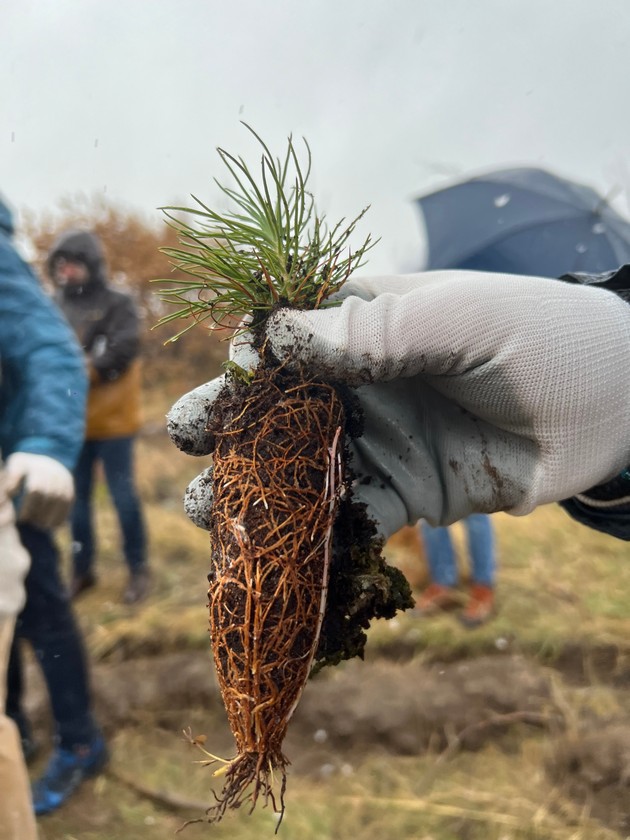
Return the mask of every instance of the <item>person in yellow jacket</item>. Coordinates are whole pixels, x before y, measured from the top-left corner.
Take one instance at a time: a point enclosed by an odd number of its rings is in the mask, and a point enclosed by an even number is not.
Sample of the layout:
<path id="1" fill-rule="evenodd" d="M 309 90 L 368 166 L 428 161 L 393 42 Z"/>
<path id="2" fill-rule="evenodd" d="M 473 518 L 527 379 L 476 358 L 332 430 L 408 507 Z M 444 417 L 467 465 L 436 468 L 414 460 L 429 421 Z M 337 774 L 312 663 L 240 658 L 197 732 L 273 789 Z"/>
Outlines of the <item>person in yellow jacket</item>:
<path id="1" fill-rule="evenodd" d="M 56 300 L 74 330 L 85 352 L 90 382 L 85 440 L 75 472 L 76 499 L 72 514 L 73 574 L 70 593 L 74 597 L 97 582 L 93 566 L 95 547 L 91 503 L 96 462 L 102 463 L 108 488 L 118 515 L 129 579 L 122 598 L 127 603 L 135 603 L 147 597 L 150 579 L 146 553 L 146 535 L 142 510 L 134 479 L 133 443 L 141 424 L 140 407 L 140 320 L 136 306 L 131 296 L 110 286 L 106 278 L 104 253 L 99 239 L 89 231 L 71 231 L 62 235 L 52 248 L 47 263 L 50 276 L 57 289 Z"/>

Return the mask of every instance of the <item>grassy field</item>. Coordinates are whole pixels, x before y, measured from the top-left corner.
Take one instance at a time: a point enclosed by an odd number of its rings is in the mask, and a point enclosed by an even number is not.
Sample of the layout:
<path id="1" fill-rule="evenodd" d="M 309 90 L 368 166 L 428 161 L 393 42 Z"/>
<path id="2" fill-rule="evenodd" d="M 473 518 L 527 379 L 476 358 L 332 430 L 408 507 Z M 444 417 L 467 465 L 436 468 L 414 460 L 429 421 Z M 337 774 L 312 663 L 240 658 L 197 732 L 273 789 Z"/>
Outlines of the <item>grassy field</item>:
<path id="1" fill-rule="evenodd" d="M 630 547 L 575 524 L 556 506 L 547 506 L 524 518 L 495 515 L 499 551 L 498 614 L 491 623 L 474 631 L 463 630 L 452 614 L 428 621 L 406 614 L 370 629 L 366 664 L 345 666 L 307 688 L 303 703 L 339 682 L 346 735 L 339 724 L 334 737 L 315 727 L 316 714 L 297 723 L 286 748 L 292 761 L 285 817 L 277 835 L 285 840 L 412 840 L 611 840 L 630 835 L 630 804 L 626 833 L 620 803 L 625 790 L 630 803 L 630 706 L 625 688 L 630 682 Z M 154 589 L 147 603 L 137 608 L 124 607 L 119 600 L 125 577 L 114 516 L 104 488 L 98 488 L 99 585 L 76 604 L 93 665 L 103 685 L 120 679 L 120 695 L 125 694 L 124 667 L 139 668 L 128 710 L 107 727 L 113 755 L 110 771 L 86 786 L 62 811 L 40 822 L 41 840 L 143 840 L 171 837 L 187 819 L 199 817 L 211 802 L 211 771 L 199 765 L 180 735 L 184 724 L 209 735 L 213 749 L 230 754 L 231 742 L 216 695 L 187 690 L 176 667 L 156 686 L 140 676 L 140 662 L 149 675 L 167 655 L 186 654 L 211 674 L 206 612 L 207 536 L 186 521 L 180 501 L 185 485 L 208 461 L 178 454 L 163 433 L 165 409 L 190 384 L 179 382 L 148 396 L 146 432 L 138 444 L 138 473 L 149 526 Z M 520 658 L 550 689 L 535 710 L 542 725 L 516 707 L 491 709 L 501 724 L 471 749 L 466 748 L 459 721 L 440 726 L 439 737 L 422 749 L 391 746 L 405 743 L 399 732 L 392 742 L 375 725 L 373 740 L 369 735 L 375 705 L 381 708 L 385 724 L 393 693 L 399 702 L 392 713 L 413 736 L 421 718 L 405 715 L 409 663 L 436 677 L 451 663 L 465 663 L 482 677 L 487 661 Z M 181 837 L 244 840 L 273 836 L 277 821 L 270 807 L 228 815 L 222 825 L 191 824 L 182 831 Z M 617 777 L 589 783 L 573 753 L 588 734 L 614 724 L 622 727 L 612 738 L 618 746 Z M 406 529 L 388 543 L 387 555 L 419 588 L 425 575 L 422 548 L 413 529 Z M 380 694 L 373 674 L 384 661 L 391 670 Z M 42 716 L 35 677 L 31 707 Z M 410 700 L 432 682 L 411 686 Z M 456 525 L 454 532 L 463 555 L 462 534 Z M 472 694 L 461 698 L 464 710 Z M 363 732 L 360 744 L 352 733 Z M 474 693 L 473 680 L 465 688 Z"/>

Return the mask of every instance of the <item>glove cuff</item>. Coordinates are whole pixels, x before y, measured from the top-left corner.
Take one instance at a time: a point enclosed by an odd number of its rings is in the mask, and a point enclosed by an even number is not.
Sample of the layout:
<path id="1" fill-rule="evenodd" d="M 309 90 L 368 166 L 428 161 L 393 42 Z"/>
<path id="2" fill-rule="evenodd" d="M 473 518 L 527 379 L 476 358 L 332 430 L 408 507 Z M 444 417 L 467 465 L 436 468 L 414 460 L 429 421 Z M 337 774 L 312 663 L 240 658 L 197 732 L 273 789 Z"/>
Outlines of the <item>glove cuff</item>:
<path id="1" fill-rule="evenodd" d="M 630 541 L 630 468 L 626 468 L 618 475 L 604 484 L 598 485 L 586 491 L 560 503 L 570 516 L 585 525 L 599 531 L 624 540 Z"/>

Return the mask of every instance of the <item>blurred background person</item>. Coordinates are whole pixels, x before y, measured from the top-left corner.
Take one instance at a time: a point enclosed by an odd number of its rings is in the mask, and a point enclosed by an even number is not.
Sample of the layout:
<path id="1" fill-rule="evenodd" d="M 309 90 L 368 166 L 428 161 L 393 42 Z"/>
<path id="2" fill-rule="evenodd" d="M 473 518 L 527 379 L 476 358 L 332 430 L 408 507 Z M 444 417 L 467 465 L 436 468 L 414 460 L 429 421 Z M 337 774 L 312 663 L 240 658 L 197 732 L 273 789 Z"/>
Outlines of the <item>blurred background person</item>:
<path id="1" fill-rule="evenodd" d="M 471 628 L 484 624 L 493 614 L 495 607 L 494 594 L 496 565 L 494 532 L 490 516 L 486 514 L 473 514 L 460 521 L 466 532 L 471 568 L 468 600 L 458 617 L 464 626 Z M 415 610 L 417 614 L 428 616 L 438 612 L 463 606 L 462 593 L 458 590 L 459 575 L 455 550 L 449 527 L 439 526 L 435 528 L 422 519 L 419 526 L 424 543 L 431 581 L 417 601 Z"/>
<path id="2" fill-rule="evenodd" d="M 46 680 L 56 726 L 56 745 L 45 771 L 32 789 L 35 814 L 43 814 L 61 805 L 86 777 L 100 770 L 107 761 L 107 748 L 91 713 L 86 664 L 81 640 L 59 572 L 58 555 L 50 530 L 65 520 L 73 500 L 73 469 L 78 453 L 85 420 L 86 377 L 80 351 L 67 324 L 12 246 L 13 223 L 9 210 L 0 202 L 0 447 L 5 464 L 3 493 L 16 500 L 20 541 L 30 558 L 31 567 L 26 578 L 26 602 L 16 621 L 16 635 L 30 641 Z M 19 575 L 27 566 L 12 533 L 11 509 L 2 503 L 2 566 L 12 568 L 12 586 L 0 592 L 1 637 L 0 666 L 4 680 L 5 645 L 10 641 L 14 615 L 24 603 Z M 7 713 L 17 725 L 25 745 L 31 743 L 30 729 L 20 707 L 20 653 L 14 637 L 8 676 Z M 0 784 L 0 796 L 13 789 L 9 813 L 24 806 L 18 790 L 23 771 L 14 760 L 14 776 Z M 32 815 L 13 836 L 29 838 Z M 9 727 L 4 727 L 5 738 L 12 738 Z"/>
<path id="3" fill-rule="evenodd" d="M 144 518 L 135 484 L 133 456 L 134 441 L 141 424 L 140 409 L 141 392 L 140 351 L 140 320 L 133 298 L 109 286 L 106 276 L 104 255 L 100 240 L 91 232 L 75 231 L 62 234 L 51 250 L 47 263 L 49 274 L 58 291 L 56 300 L 79 338 L 87 360 L 90 384 L 88 399 L 86 435 L 75 472 L 76 499 L 72 514 L 73 566 L 70 596 L 75 597 L 96 583 L 94 560 L 96 547 L 92 511 L 92 498 L 96 464 L 102 463 L 108 488 L 120 523 L 124 555 L 129 571 L 129 579 L 122 596 L 123 602 L 131 604 L 144 600 L 149 591 L 150 577 L 148 568 Z"/>

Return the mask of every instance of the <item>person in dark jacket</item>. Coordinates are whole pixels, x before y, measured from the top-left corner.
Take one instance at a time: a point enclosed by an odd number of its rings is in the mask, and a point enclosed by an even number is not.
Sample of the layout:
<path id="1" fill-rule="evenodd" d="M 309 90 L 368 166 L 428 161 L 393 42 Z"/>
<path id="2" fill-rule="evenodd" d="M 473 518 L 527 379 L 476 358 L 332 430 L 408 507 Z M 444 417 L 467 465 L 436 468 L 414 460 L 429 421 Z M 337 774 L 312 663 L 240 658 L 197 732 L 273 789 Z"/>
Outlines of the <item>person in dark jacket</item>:
<path id="1" fill-rule="evenodd" d="M 98 461 L 102 462 L 107 483 L 118 517 L 122 533 L 124 555 L 129 571 L 129 580 L 123 595 L 125 603 L 134 603 L 146 598 L 149 586 L 144 519 L 134 480 L 133 453 L 134 438 L 140 427 L 140 327 L 137 309 L 130 296 L 109 286 L 106 279 L 104 254 L 99 239 L 92 232 L 76 231 L 63 234 L 53 247 L 48 259 L 48 271 L 57 289 L 57 302 L 75 331 L 84 350 L 90 379 L 85 440 L 75 472 L 76 500 L 72 516 L 73 560 L 74 570 L 71 588 L 73 597 L 96 583 L 93 565 L 95 550 L 91 504 L 95 466 Z"/>
<path id="2" fill-rule="evenodd" d="M 0 202 L 0 450 L 5 463 L 3 475 L 5 494 L 14 498 L 20 540 L 30 556 L 31 566 L 25 581 L 26 601 L 16 623 L 8 670 L 7 714 L 18 726 L 24 747 L 32 743 L 29 726 L 21 708 L 20 637 L 28 640 L 42 669 L 50 698 L 55 725 L 56 746 L 42 777 L 32 786 L 35 815 L 45 814 L 63 804 L 83 780 L 101 770 L 108 758 L 105 742 L 92 714 L 86 662 L 82 641 L 59 571 L 59 557 L 50 529 L 65 520 L 73 499 L 72 471 L 78 455 L 84 427 L 87 384 L 80 348 L 63 318 L 12 245 L 13 222 L 6 206 Z M 26 822 L 14 837 L 30 837 Z M 6 778 L 0 786 L 0 796 L 6 793 Z M 8 816 L 3 808 L 1 822 Z"/>

